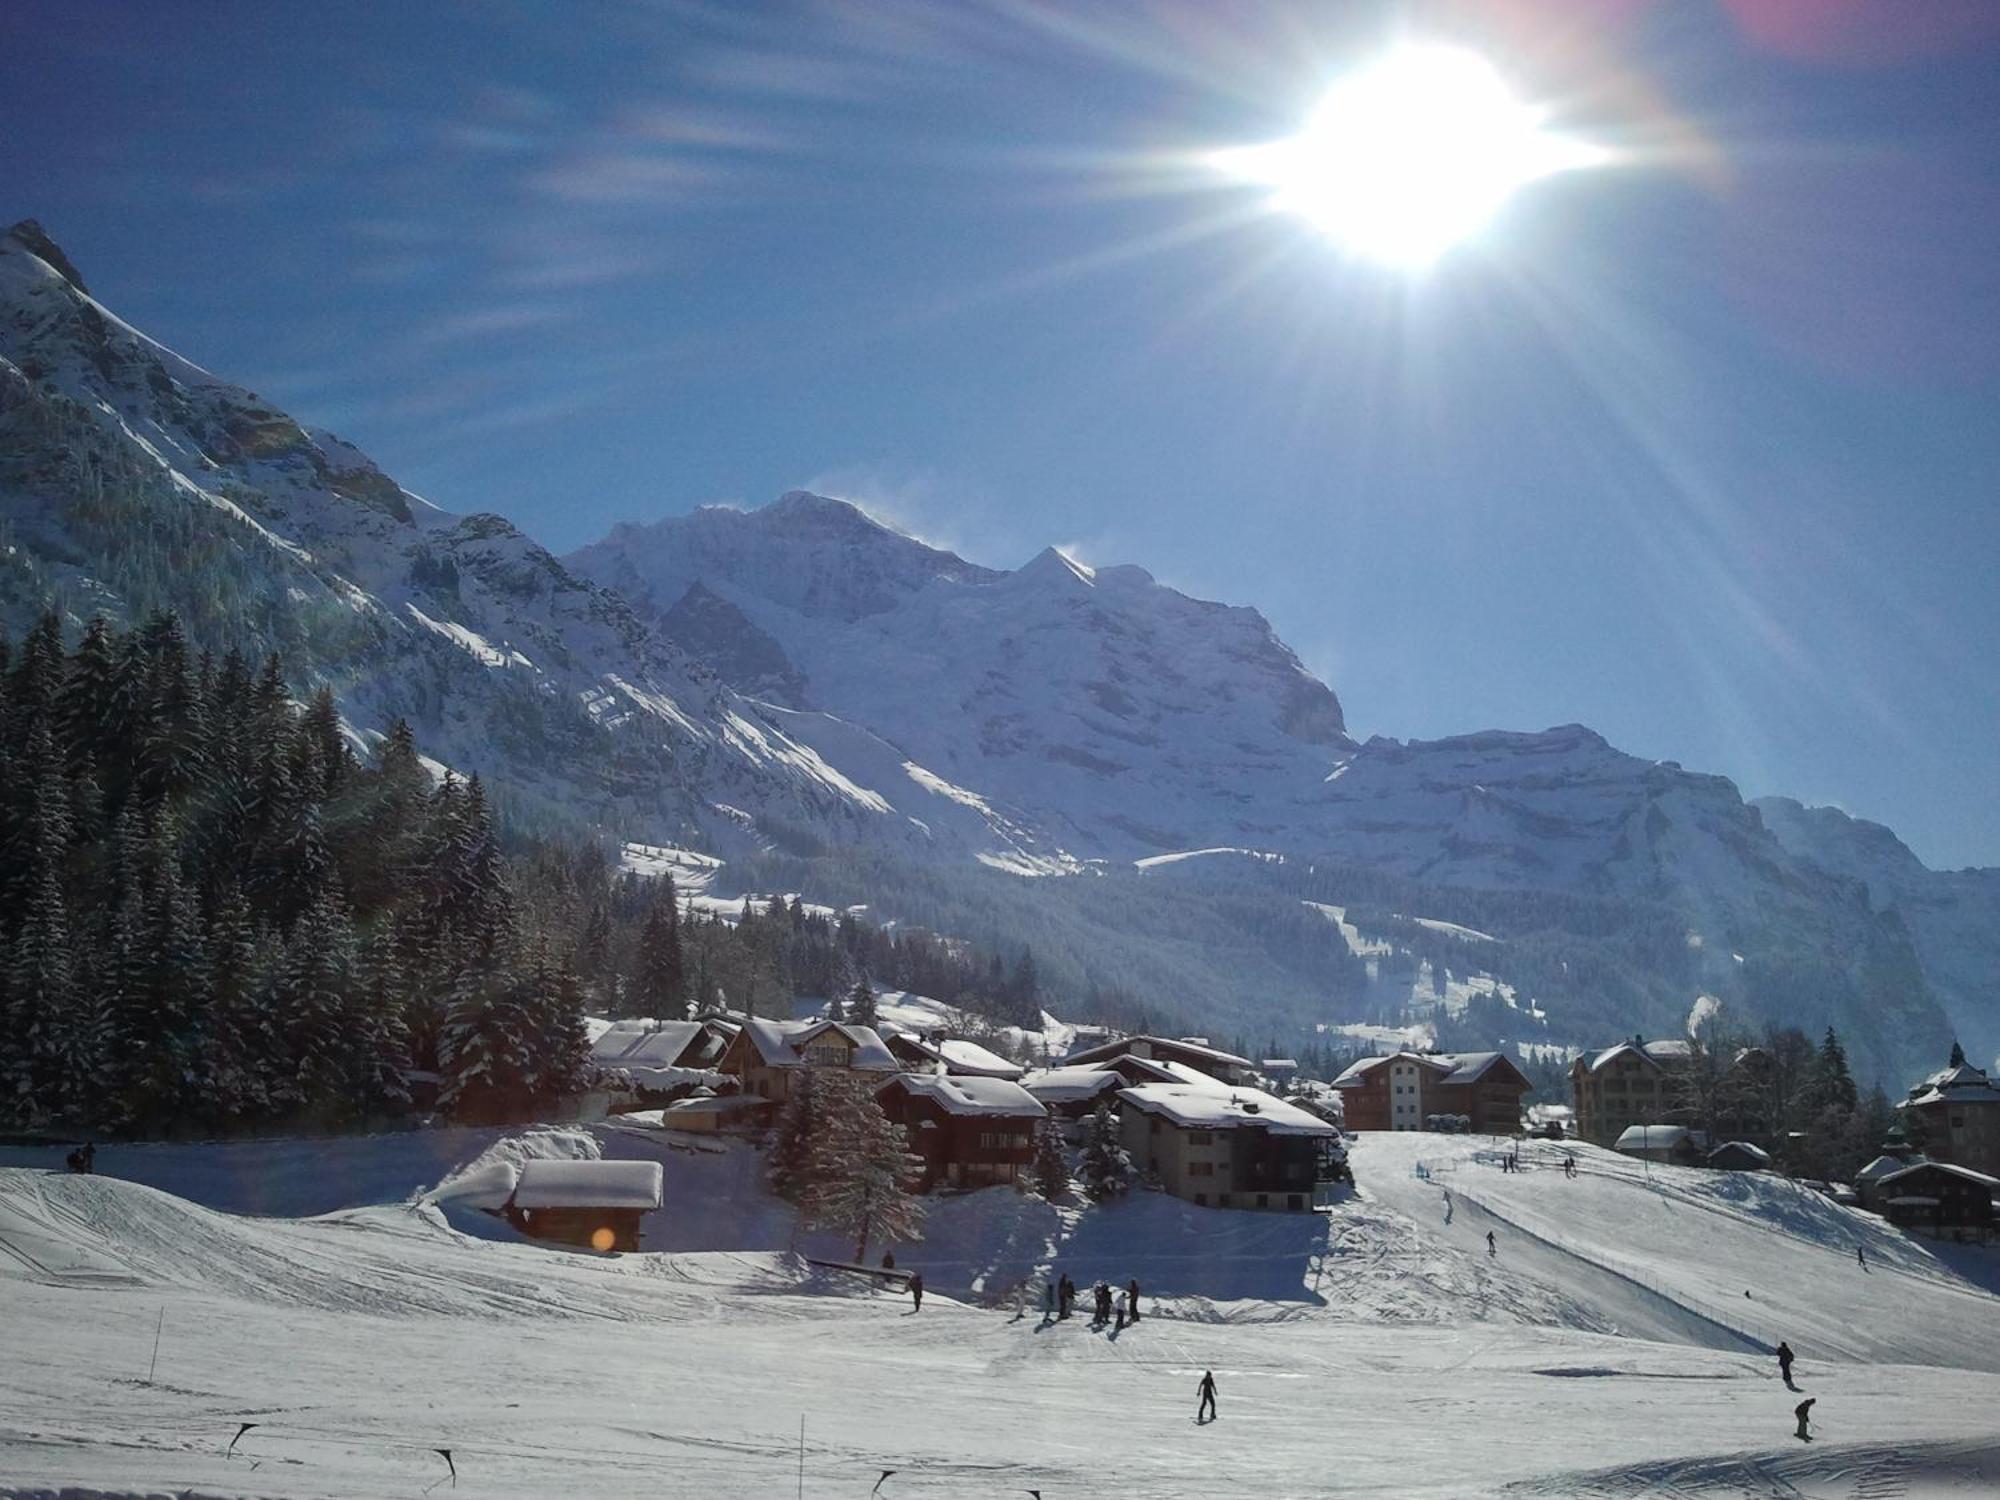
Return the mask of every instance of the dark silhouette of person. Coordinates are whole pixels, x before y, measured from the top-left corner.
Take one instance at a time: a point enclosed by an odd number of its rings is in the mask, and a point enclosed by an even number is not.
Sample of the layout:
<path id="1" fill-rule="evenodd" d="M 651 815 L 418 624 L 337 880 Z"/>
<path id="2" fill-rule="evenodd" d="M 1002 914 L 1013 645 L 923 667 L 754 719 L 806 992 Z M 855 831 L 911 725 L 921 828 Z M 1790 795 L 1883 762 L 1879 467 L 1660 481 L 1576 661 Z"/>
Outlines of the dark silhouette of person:
<path id="1" fill-rule="evenodd" d="M 1128 1312 L 1128 1323 L 1136 1324 L 1140 1317 L 1140 1287 L 1135 1277 L 1128 1284 L 1129 1307 Z"/>
<path id="2" fill-rule="evenodd" d="M 1788 1343 L 1781 1341 L 1775 1352 L 1780 1367 L 1782 1380 L 1789 1387 L 1793 1387 L 1792 1370 L 1795 1356 Z"/>
<path id="3" fill-rule="evenodd" d="M 1489 1258 L 1497 1255 L 1496 1241 L 1494 1232 L 1489 1230 L 1486 1235 L 1486 1240 L 1489 1254 Z"/>
<path id="4" fill-rule="evenodd" d="M 1216 1387 L 1212 1372 L 1206 1370 L 1198 1387 L 1199 1403 L 1197 1421 L 1214 1420 L 1216 1416 Z"/>
<path id="5" fill-rule="evenodd" d="M 892 1251 L 885 1251 L 880 1262 L 882 1268 L 886 1270 L 894 1269 L 896 1262 Z"/>
<path id="6" fill-rule="evenodd" d="M 913 1273 L 908 1279 L 908 1288 L 913 1298 L 913 1311 L 920 1312 L 925 1287 L 921 1273 Z"/>
<path id="7" fill-rule="evenodd" d="M 1813 1441 L 1809 1428 L 1811 1408 L 1815 1405 L 1816 1398 L 1808 1398 L 1795 1407 L 1797 1422 L 1796 1436 L 1802 1441 Z"/>
<path id="8" fill-rule="evenodd" d="M 1856 1247 L 1857 1260 L 1859 1267 L 1865 1271 L 1868 1267 L 1863 1247 L 1858 1243 Z"/>

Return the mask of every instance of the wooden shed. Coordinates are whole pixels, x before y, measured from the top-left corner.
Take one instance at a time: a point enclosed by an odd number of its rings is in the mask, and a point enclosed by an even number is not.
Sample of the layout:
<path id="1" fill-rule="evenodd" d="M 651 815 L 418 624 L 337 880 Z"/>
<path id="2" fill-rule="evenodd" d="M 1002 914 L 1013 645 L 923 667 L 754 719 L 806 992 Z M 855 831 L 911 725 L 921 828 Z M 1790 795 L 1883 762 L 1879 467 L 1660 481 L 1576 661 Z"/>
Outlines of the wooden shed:
<path id="1" fill-rule="evenodd" d="M 642 1216 L 662 1206 L 663 1172 L 659 1162 L 536 1160 L 521 1163 L 513 1191 L 504 1207 L 505 1217 L 526 1235 L 600 1251 L 639 1250 Z"/>

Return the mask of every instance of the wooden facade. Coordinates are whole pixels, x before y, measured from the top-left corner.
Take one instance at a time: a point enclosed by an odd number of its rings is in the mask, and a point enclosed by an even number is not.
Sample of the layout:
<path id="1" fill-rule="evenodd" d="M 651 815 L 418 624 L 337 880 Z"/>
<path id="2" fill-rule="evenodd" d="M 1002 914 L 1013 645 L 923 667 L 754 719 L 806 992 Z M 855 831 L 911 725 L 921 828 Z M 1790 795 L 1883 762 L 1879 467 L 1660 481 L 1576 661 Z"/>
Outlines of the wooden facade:
<path id="1" fill-rule="evenodd" d="M 1473 1133 L 1511 1135 L 1520 1133 L 1524 1098 L 1533 1086 L 1505 1054 L 1433 1054 L 1402 1052 L 1355 1063 L 1335 1083 L 1342 1097 L 1344 1126 L 1351 1131 L 1423 1130 L 1436 1116 L 1463 1117 Z"/>
<path id="2" fill-rule="evenodd" d="M 887 1116 L 904 1127 L 913 1154 L 924 1163 L 920 1190 L 927 1192 L 939 1187 L 970 1188 L 1017 1183 L 1031 1170 L 1036 1130 L 1048 1114 L 1021 1086 L 1006 1080 L 913 1073 L 892 1079 L 876 1097 Z"/>

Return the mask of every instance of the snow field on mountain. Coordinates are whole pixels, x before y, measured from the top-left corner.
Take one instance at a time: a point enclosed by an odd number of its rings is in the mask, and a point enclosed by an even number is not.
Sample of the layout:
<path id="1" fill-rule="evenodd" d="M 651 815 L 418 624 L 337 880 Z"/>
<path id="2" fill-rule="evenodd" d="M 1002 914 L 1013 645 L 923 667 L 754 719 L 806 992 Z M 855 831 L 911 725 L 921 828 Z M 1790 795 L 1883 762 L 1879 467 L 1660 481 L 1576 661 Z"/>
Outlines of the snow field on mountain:
<path id="1" fill-rule="evenodd" d="M 743 1250 L 598 1258 L 456 1235 L 433 1209 L 358 1208 L 306 1221 L 233 1218 L 132 1183 L 0 1170 L 0 1209 L 44 1224 L 47 1240 L 92 1245 L 116 1275 L 80 1280 L 0 1259 L 0 1317 L 45 1358 L 0 1365 L 0 1493 L 404 1496 L 447 1477 L 436 1448 L 451 1448 L 465 1493 L 769 1497 L 798 1487 L 800 1417 L 805 1418 L 804 1493 L 860 1497 L 886 1468 L 889 1498 L 1041 1491 L 1046 1496 L 1370 1495 L 1641 1494 L 1860 1496 L 1884 1475 L 1972 1486 L 2000 1471 L 1999 1378 L 1960 1371 L 1860 1363 L 1801 1369 L 1818 1400 L 1821 1443 L 1805 1450 L 1790 1437 L 1790 1395 L 1762 1356 L 1467 1318 L 1428 1326 L 1350 1322 L 1215 1303 L 1205 1321 L 1159 1313 L 1118 1334 L 932 1294 L 914 1317 L 905 1299 L 775 1253 Z M 1286 1217 L 1208 1213 L 1186 1229 L 1185 1248 L 1259 1226 L 1274 1232 Z M 1194 1387 L 1203 1369 L 1216 1372 L 1221 1420 L 1193 1425 Z M 1463 1256 L 1443 1244 L 1431 1249 L 1448 1279 Z M 259 1423 L 224 1456 L 241 1423 Z M 157 1330 L 160 1367 L 145 1378 Z"/>

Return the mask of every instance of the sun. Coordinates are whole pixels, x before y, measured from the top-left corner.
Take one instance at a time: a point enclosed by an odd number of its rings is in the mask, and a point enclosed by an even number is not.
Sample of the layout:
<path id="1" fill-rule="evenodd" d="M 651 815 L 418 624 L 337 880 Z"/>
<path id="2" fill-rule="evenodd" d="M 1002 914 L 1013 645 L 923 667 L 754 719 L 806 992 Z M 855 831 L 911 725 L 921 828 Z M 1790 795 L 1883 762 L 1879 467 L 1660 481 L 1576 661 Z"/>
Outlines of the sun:
<path id="1" fill-rule="evenodd" d="M 1490 62 L 1472 51 L 1441 45 L 1409 45 L 1336 81 L 1296 137 L 1212 154 L 1210 164 L 1239 179 L 1271 188 L 1272 206 L 1301 216 L 1354 255 L 1402 269 L 1421 269 L 1482 229 L 1518 189 L 1541 178 L 1602 163 L 1608 155 L 1601 148 L 1545 129 L 1545 111 L 1516 98 Z"/>

